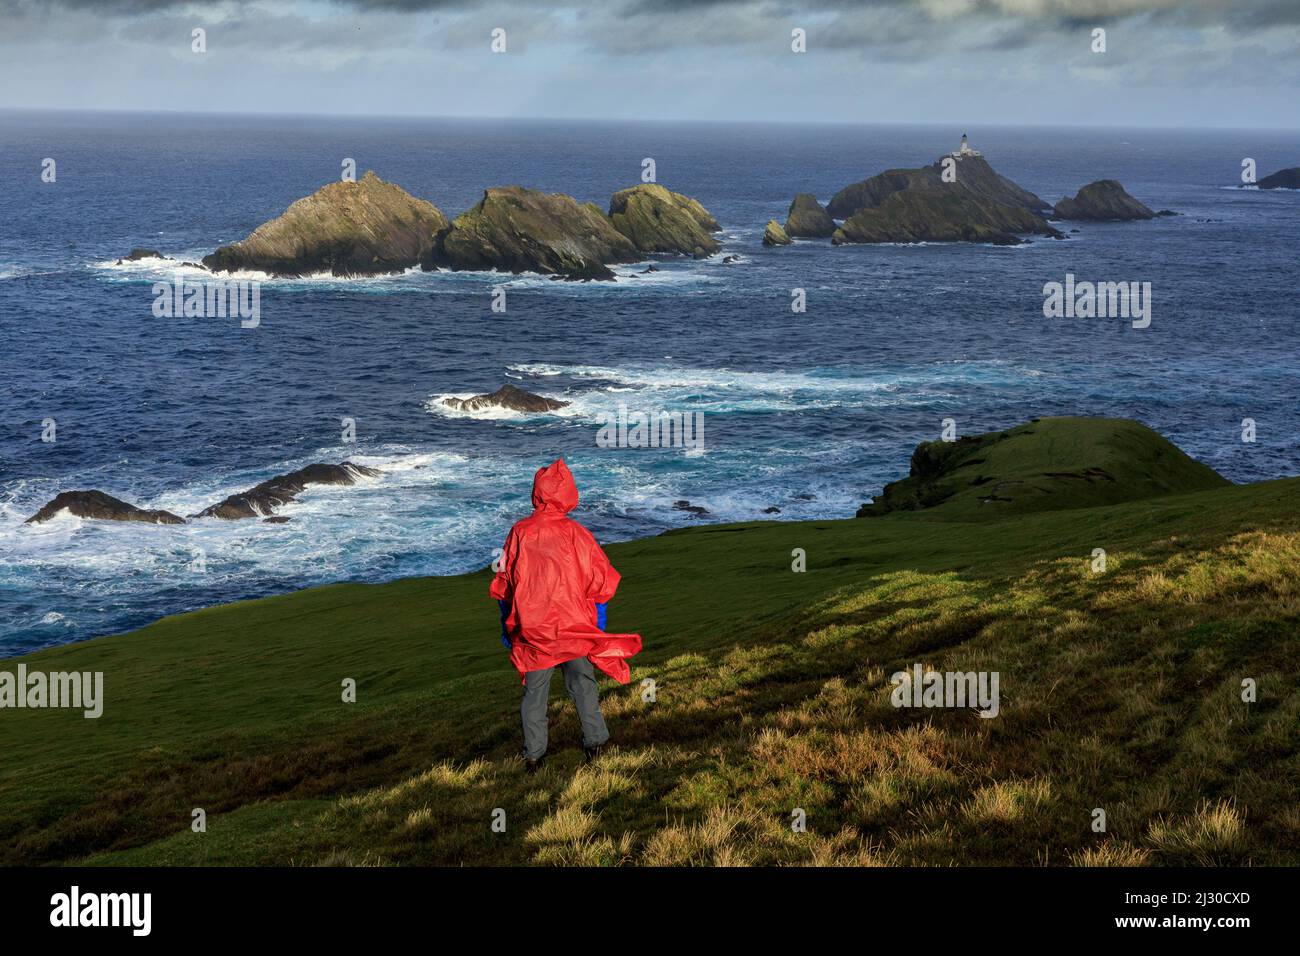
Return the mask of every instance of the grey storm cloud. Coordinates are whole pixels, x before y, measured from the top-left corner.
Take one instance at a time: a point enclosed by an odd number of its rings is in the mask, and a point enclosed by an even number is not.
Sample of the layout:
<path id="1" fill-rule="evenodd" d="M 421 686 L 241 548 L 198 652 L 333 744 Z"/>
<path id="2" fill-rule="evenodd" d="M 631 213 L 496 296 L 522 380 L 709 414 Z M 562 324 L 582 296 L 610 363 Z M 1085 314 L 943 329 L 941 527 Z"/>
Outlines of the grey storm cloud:
<path id="1" fill-rule="evenodd" d="M 750 0 L 629 0 L 582 3 L 571 0 L 513 0 L 329 0 L 317 6 L 342 13 L 419 14 L 522 13 L 578 19 L 613 27 L 619 23 L 657 18 L 683 27 L 695 22 L 718 22 L 728 16 L 739 24 L 743 21 L 790 22 L 802 17 L 824 22 L 846 22 L 881 17 L 911 23 L 920 32 L 945 23 L 985 20 L 999 22 L 1006 28 L 1036 26 L 1041 29 L 1071 29 L 1143 16 L 1152 24 L 1200 28 L 1218 27 L 1241 32 L 1300 25 L 1299 0 L 792 0 L 765 2 Z M 45 17 L 62 12 L 117 17 L 145 17 L 166 11 L 202 15 L 207 11 L 222 11 L 232 15 L 293 13 L 298 4 L 276 0 L 230 0 L 212 5 L 185 0 L 0 0 L 0 16 Z"/>
<path id="2" fill-rule="evenodd" d="M 589 0 L 0 0 L 0 106 L 26 108 L 212 109 L 259 112 L 372 113 L 377 102 L 397 113 L 414 115 L 711 118 L 913 121 L 918 117 L 1056 122 L 1068 114 L 1071 122 L 1200 123 L 1210 116 L 1229 125 L 1292 123 L 1294 92 L 1300 85 L 1300 0 Z M 496 26 L 508 30 L 511 56 L 492 57 L 488 38 Z M 1090 33 L 1099 25 L 1109 32 L 1105 57 L 1089 50 Z M 807 56 L 790 57 L 793 28 L 807 30 Z M 207 30 L 207 55 L 194 57 L 190 36 L 196 26 Z"/>
<path id="3" fill-rule="evenodd" d="M 585 58 L 660 57 L 678 52 L 696 58 L 710 50 L 772 56 L 788 53 L 792 28 L 807 30 L 809 50 L 850 63 L 928 64 L 940 72 L 950 69 L 953 55 L 1074 60 L 1085 55 L 1087 33 L 1097 25 L 1128 32 L 1111 43 L 1111 62 L 1152 78 L 1157 67 L 1185 76 L 1241 63 L 1233 49 L 1252 48 L 1251 68 L 1260 74 L 1291 79 L 1300 47 L 1300 0 L 615 0 L 585 3 L 563 0 L 226 0 L 211 4 L 185 0 L 0 0 L 0 49 L 40 43 L 62 53 L 102 31 L 123 48 L 147 46 L 176 53 L 176 36 L 187 37 L 191 26 L 221 27 L 224 46 L 254 56 L 290 58 L 298 67 L 333 68 L 363 59 L 404 60 L 429 50 L 470 51 L 483 47 L 491 27 L 507 26 L 513 51 L 569 51 Z M 1183 65 L 1168 51 L 1195 50 L 1197 64 Z"/>

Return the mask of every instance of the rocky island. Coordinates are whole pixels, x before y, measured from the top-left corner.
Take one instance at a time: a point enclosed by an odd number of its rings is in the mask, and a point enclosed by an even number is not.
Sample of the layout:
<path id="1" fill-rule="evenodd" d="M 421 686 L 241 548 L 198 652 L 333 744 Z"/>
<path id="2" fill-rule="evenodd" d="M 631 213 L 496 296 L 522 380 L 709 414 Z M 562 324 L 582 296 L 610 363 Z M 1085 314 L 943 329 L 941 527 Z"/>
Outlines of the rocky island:
<path id="1" fill-rule="evenodd" d="M 477 395 L 464 399 L 450 397 L 443 399 L 443 404 L 450 408 L 460 411 L 470 412 L 494 409 L 500 409 L 531 413 L 555 411 L 568 406 L 569 402 L 548 398 L 525 391 L 507 383 L 495 392 Z"/>
<path id="2" fill-rule="evenodd" d="M 62 492 L 26 520 L 27 524 L 41 523 L 54 517 L 65 510 L 76 517 L 100 520 L 131 521 L 161 524 L 185 524 L 183 518 L 165 510 L 146 510 L 130 504 L 99 490 L 78 490 Z"/>
<path id="3" fill-rule="evenodd" d="M 1026 210 L 1041 216 L 1051 210 L 1050 204 L 995 171 L 979 151 L 970 148 L 968 136 L 963 135 L 959 148 L 931 165 L 917 169 L 892 169 L 840 190 L 827 205 L 828 214 L 837 219 L 846 219 L 862 208 L 878 206 L 891 194 L 904 190 L 938 189 L 947 186 L 956 186 L 974 197 Z M 947 159 L 953 160 L 954 181 L 946 184 L 942 177 Z"/>
<path id="4" fill-rule="evenodd" d="M 719 251 L 718 222 L 699 201 L 650 182 L 619 191 L 612 196 L 608 211 L 561 193 L 550 194 L 516 185 L 487 188 L 478 203 L 449 222 L 440 209 L 367 171 L 358 182 L 334 182 L 291 204 L 282 215 L 261 225 L 244 239 L 216 250 L 194 265 L 215 273 L 253 271 L 284 279 L 325 273 L 345 277 L 399 273 L 418 266 L 425 271 L 497 271 L 515 274 L 531 272 L 571 280 L 614 280 L 610 265 L 639 261 L 652 254 L 685 255 L 703 259 Z M 166 257 L 154 249 L 137 248 L 116 263 Z"/>
<path id="5" fill-rule="evenodd" d="M 1144 220 L 1155 218 L 1157 213 L 1130 195 L 1118 181 L 1107 179 L 1097 181 L 1082 187 L 1074 198 L 1064 198 L 1056 204 L 1054 212 L 1057 219 L 1098 222 Z"/>
<path id="6" fill-rule="evenodd" d="M 1256 185 L 1261 189 L 1300 189 L 1300 166 L 1277 171 L 1259 180 Z"/>
<path id="7" fill-rule="evenodd" d="M 476 271 L 497 270 L 512 273 L 534 272 L 574 279 L 614 279 L 607 264 L 632 262 L 642 258 L 634 244 L 616 228 L 599 208 L 592 203 L 581 204 L 568 195 L 546 193 L 514 185 L 487 189 L 479 203 L 456 218 L 424 258 L 422 265 L 428 272 L 441 268 Z"/>
<path id="8" fill-rule="evenodd" d="M 352 485 L 361 476 L 372 477 L 381 474 L 378 470 L 345 461 L 339 464 L 316 463 L 287 474 L 274 477 L 247 491 L 231 496 L 191 517 L 212 517 L 231 519 L 271 516 L 268 520 L 278 523 L 289 520 L 273 516 L 273 509 L 294 500 L 308 485 Z M 186 524 L 185 519 L 168 511 L 142 509 L 98 490 L 80 490 L 60 493 L 28 519 L 25 523 L 32 524 L 46 521 L 65 510 L 78 517 L 110 521 L 133 521 L 160 524 Z"/>
<path id="9" fill-rule="evenodd" d="M 783 230 L 789 237 L 806 238 L 829 238 L 837 228 L 833 218 L 811 193 L 801 193 L 796 195 L 789 208 Z"/>
<path id="10" fill-rule="evenodd" d="M 773 218 L 766 224 L 763 236 L 762 243 L 765 246 L 788 245 L 792 241 L 786 230 Z"/>
<path id="11" fill-rule="evenodd" d="M 416 198 L 394 184 L 385 182 L 370 170 L 357 182 L 333 182 L 293 204 L 279 217 L 260 226 L 244 240 L 220 248 L 202 259 L 202 265 L 213 272 L 260 271 L 279 277 L 299 277 L 323 272 L 336 276 L 360 276 L 397 273 L 418 265 L 434 246 L 437 234 L 447 227 L 446 217 L 431 203 Z"/>
<path id="12" fill-rule="evenodd" d="M 298 494 L 310 485 L 324 485 L 349 486 L 355 484 L 357 477 L 374 477 L 381 473 L 377 470 L 346 461 L 338 464 L 316 463 L 286 474 L 274 477 L 244 492 L 229 496 L 222 501 L 205 509 L 192 517 L 214 517 L 231 520 L 272 515 L 277 507 L 296 500 Z"/>
<path id="13" fill-rule="evenodd" d="M 958 149 L 927 167 L 889 170 L 838 191 L 825 208 L 826 216 L 845 220 L 831 235 L 833 244 L 858 243 L 981 242 L 1008 245 L 1020 244 L 1025 233 L 1064 238 L 1045 218 L 1051 207 L 1037 196 L 995 172 L 979 151 L 972 149 L 964 134 Z M 801 207 L 811 213 L 806 200 Z M 797 198 L 791 212 L 801 204 Z"/>
<path id="14" fill-rule="evenodd" d="M 575 280 L 611 280 L 616 277 L 608 265 L 638 261 L 651 252 L 704 257 L 718 251 L 718 243 L 709 233 L 719 228 L 716 221 L 698 201 L 653 184 L 645 184 L 618 192 L 612 197 L 608 216 L 593 203 L 581 203 L 565 194 L 548 194 L 518 186 L 489 188 L 476 206 L 457 217 L 439 237 L 422 262 L 424 269 L 495 270 L 513 273 L 532 272 Z"/>
<path id="15" fill-rule="evenodd" d="M 611 265 L 635 262 L 649 255 L 684 255 L 703 259 L 719 251 L 719 223 L 699 201 L 650 182 L 615 192 L 606 212 L 594 204 L 514 185 L 486 189 L 480 202 L 449 222 L 438 208 L 367 171 L 360 181 L 332 183 L 293 204 L 279 217 L 260 226 L 244 240 L 220 248 L 202 260 L 202 267 L 214 272 L 259 271 L 279 277 L 299 277 L 325 272 L 338 276 L 388 275 L 418 266 L 425 270 L 529 272 L 570 280 L 615 280 Z M 978 242 L 1002 245 L 1022 244 L 1026 235 L 1066 238 L 1047 219 L 1122 221 L 1176 214 L 1165 210 L 1153 212 L 1112 180 L 1097 180 L 1053 206 L 996 172 L 963 134 L 959 148 L 931 165 L 914 169 L 890 169 L 839 190 L 824 208 L 811 193 L 796 194 L 783 225 L 771 219 L 763 230 L 763 246 L 789 245 L 793 239 L 830 239 L 833 245 L 861 243 Z M 1299 170 L 1283 170 L 1260 182 L 1261 188 L 1279 188 L 1300 178 Z M 155 250 L 140 248 L 118 262 L 166 257 Z"/>
<path id="16" fill-rule="evenodd" d="M 930 165 L 913 169 L 890 169 L 839 190 L 824 209 L 810 193 L 798 194 L 793 201 L 782 233 L 788 237 L 813 238 L 831 237 L 832 244 L 872 243 L 975 242 L 1008 245 L 1024 243 L 1026 234 L 1062 239 L 1066 237 L 1048 222 L 1049 218 L 1096 221 L 1125 221 L 1177 214 L 1164 209 L 1156 213 L 1128 194 L 1117 180 L 1100 180 L 1083 187 L 1075 197 L 1062 199 L 1055 207 L 996 171 L 963 134 L 958 149 Z M 764 232 L 764 245 L 782 245 L 771 221 Z"/>
<path id="17" fill-rule="evenodd" d="M 628 238 L 639 252 L 678 254 L 704 258 L 717 252 L 721 246 L 711 234 L 721 230 L 718 222 L 698 201 L 655 184 L 642 184 L 615 193 L 610 201 L 609 216 L 615 229 Z"/>

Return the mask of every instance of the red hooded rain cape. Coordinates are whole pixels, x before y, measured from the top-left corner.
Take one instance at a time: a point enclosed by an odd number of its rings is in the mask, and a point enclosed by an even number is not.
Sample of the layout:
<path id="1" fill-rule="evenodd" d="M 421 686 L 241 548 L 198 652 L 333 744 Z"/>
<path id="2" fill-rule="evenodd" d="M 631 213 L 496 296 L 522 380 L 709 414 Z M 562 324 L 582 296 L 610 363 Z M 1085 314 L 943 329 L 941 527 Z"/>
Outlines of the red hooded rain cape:
<path id="1" fill-rule="evenodd" d="M 533 514 L 515 524 L 507 536 L 500 567 L 490 586 L 490 597 L 511 602 L 505 625 L 511 644 L 511 661 L 520 673 L 557 666 L 566 661 L 585 656 L 601 671 L 622 684 L 630 680 L 627 659 L 642 650 L 639 634 L 607 634 L 598 627 L 596 604 L 608 602 L 614 595 L 621 577 L 587 528 L 566 516 L 578 503 L 579 494 L 573 477 L 563 460 L 557 460 L 536 472 L 532 492 Z"/>

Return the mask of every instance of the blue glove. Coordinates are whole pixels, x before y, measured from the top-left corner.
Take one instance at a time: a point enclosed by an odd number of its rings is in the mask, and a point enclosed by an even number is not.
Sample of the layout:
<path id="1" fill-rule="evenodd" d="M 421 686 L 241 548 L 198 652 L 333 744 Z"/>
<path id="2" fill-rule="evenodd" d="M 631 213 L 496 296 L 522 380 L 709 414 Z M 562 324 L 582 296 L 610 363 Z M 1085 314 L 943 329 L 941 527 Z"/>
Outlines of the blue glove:
<path id="1" fill-rule="evenodd" d="M 606 629 L 607 611 L 607 603 L 596 603 L 595 606 L 597 614 L 597 625 L 602 632 Z"/>
<path id="2" fill-rule="evenodd" d="M 512 646 L 506 631 L 506 623 L 510 610 L 510 603 L 505 600 L 498 600 L 500 611 L 500 619 L 502 632 L 500 638 L 503 645 L 507 650 L 511 650 Z"/>

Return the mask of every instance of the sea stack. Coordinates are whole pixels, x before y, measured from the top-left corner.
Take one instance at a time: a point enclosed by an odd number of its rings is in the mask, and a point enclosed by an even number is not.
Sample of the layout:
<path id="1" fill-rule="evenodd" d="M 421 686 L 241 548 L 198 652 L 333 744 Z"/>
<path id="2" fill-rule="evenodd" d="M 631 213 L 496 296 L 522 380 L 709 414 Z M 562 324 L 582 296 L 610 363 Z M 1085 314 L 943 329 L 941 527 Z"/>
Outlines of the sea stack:
<path id="1" fill-rule="evenodd" d="M 644 253 L 668 253 L 704 258 L 718 251 L 719 243 L 711 234 L 720 230 L 719 224 L 703 205 L 696 200 L 652 183 L 640 185 L 619 191 L 610 199 L 609 216 L 614 228 L 630 240 L 637 250 Z"/>
<path id="2" fill-rule="evenodd" d="M 202 265 L 215 272 L 248 270 L 263 272 L 279 277 L 297 277 L 324 272 L 337 276 L 364 276 L 401 272 L 418 265 L 434 246 L 436 235 L 447 227 L 446 217 L 431 203 L 415 198 L 398 186 L 383 181 L 370 170 L 357 182 L 334 182 L 291 204 L 282 215 L 260 226 L 244 240 L 220 248 L 202 260 Z"/>
<path id="3" fill-rule="evenodd" d="M 762 242 L 764 246 L 786 245 L 791 243 L 791 239 L 782 226 L 773 219 L 768 221 L 765 228 Z"/>
<path id="4" fill-rule="evenodd" d="M 1064 198 L 1056 204 L 1054 212 L 1058 219 L 1095 222 L 1145 220 L 1155 218 L 1155 212 L 1129 194 L 1118 181 L 1106 179 L 1085 185 L 1073 198 Z"/>
<path id="5" fill-rule="evenodd" d="M 456 218 L 421 263 L 426 270 L 441 268 L 476 271 L 531 272 L 568 278 L 610 280 L 616 278 L 606 264 L 632 262 L 642 258 L 633 243 L 615 228 L 598 207 L 563 194 L 549 194 L 515 185 L 487 189 L 479 203 Z"/>
<path id="6" fill-rule="evenodd" d="M 801 193 L 796 195 L 789 208 L 783 231 L 792 238 L 828 238 L 835 232 L 836 224 L 834 220 L 811 193 Z"/>

